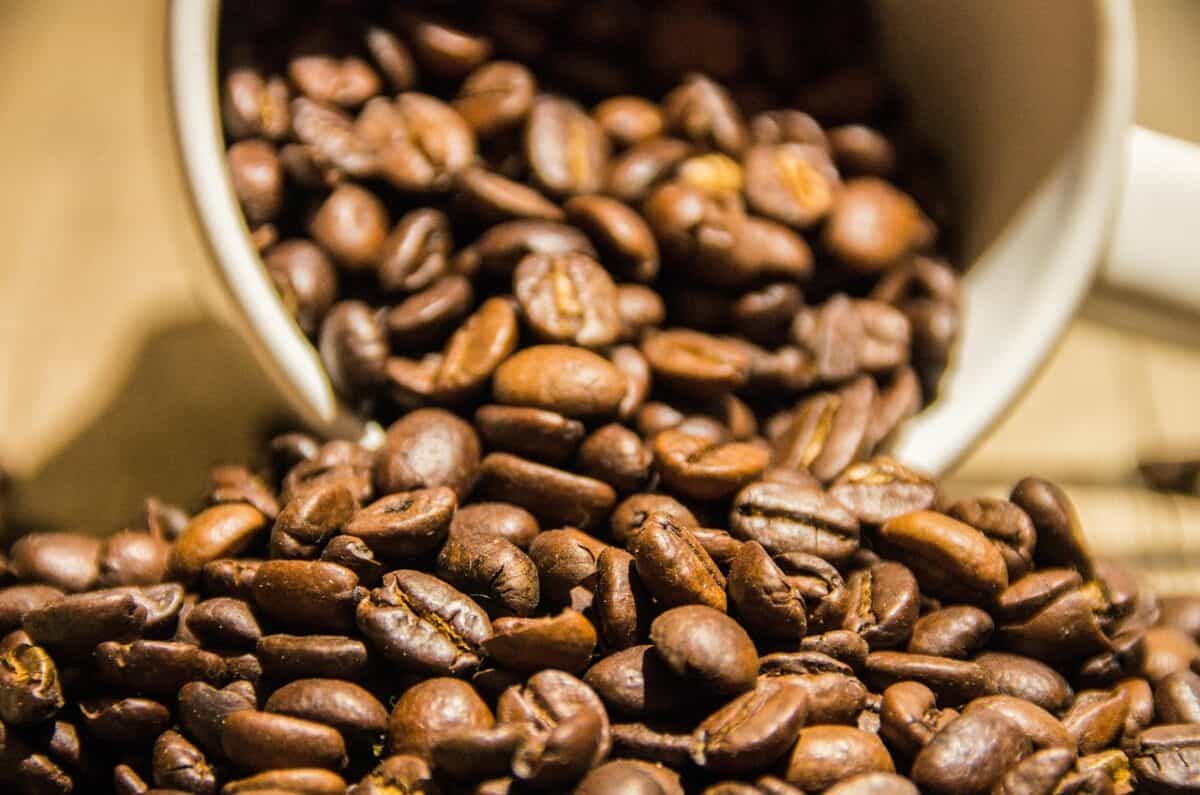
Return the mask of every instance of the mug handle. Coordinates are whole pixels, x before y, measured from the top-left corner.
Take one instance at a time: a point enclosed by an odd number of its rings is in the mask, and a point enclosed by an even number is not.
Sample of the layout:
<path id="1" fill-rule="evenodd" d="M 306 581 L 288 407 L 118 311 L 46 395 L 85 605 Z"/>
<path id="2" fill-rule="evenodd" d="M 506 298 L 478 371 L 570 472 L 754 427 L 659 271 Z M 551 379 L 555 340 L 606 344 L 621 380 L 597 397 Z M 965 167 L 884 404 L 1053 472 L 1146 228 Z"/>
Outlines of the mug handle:
<path id="1" fill-rule="evenodd" d="M 1200 145 L 1135 126 L 1130 135 L 1124 187 L 1113 237 L 1101 275 L 1101 286 L 1148 299 L 1153 303 L 1200 313 Z"/>

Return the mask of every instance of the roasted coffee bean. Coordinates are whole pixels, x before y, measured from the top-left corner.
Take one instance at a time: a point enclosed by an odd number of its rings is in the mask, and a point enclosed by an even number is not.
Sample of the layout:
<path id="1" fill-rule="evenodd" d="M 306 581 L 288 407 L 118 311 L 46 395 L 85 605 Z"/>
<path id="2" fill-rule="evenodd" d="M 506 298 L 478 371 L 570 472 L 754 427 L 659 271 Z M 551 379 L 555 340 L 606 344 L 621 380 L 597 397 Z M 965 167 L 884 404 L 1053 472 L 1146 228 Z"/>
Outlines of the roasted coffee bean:
<path id="1" fill-rule="evenodd" d="M 750 206 L 764 215 L 793 226 L 803 228 L 813 225 L 830 212 L 840 183 L 838 173 L 827 151 L 819 145 L 794 143 L 783 143 L 772 145 L 758 145 L 748 150 L 744 158 L 745 192 Z"/>
<path id="2" fill-rule="evenodd" d="M 240 795 L 244 793 L 281 791 L 301 793 L 303 795 L 342 795 L 348 789 L 345 780 L 339 775 L 331 771 L 318 768 L 293 768 L 268 771 L 228 782 L 223 789 L 224 795 Z"/>
<path id="3" fill-rule="evenodd" d="M 467 169 L 457 176 L 457 184 L 461 199 L 476 215 L 491 223 L 524 219 L 532 221 L 543 221 L 552 222 L 565 220 L 565 214 L 559 207 L 534 188 L 479 167 Z"/>
<path id="4" fill-rule="evenodd" d="M 217 792 L 217 775 L 202 751 L 176 731 L 165 731 L 154 743 L 152 762 L 154 784 L 159 788 L 176 789 L 203 795 Z"/>
<path id="5" fill-rule="evenodd" d="M 652 762 L 678 769 L 686 769 L 694 764 L 692 757 L 696 750 L 696 739 L 684 726 L 668 721 L 651 725 L 642 722 L 630 723 L 616 723 L 612 726 L 614 755 Z"/>
<path id="6" fill-rule="evenodd" d="M 559 255 L 530 254 L 521 261 L 514 273 L 513 290 L 527 322 L 537 337 L 547 342 L 568 343 L 590 348 L 602 347 L 615 341 L 621 333 L 621 321 L 618 308 L 616 287 L 608 273 L 595 261 L 585 254 L 571 253 Z"/>
<path id="7" fill-rule="evenodd" d="M 96 584 L 102 587 L 152 585 L 160 582 L 166 577 L 171 547 L 167 541 L 147 533 L 124 531 L 108 537 L 99 549 L 99 576 Z"/>
<path id="8" fill-rule="evenodd" d="M 574 773 L 574 779 L 580 778 L 585 770 L 598 764 L 608 756 L 612 741 L 609 720 L 602 701 L 586 683 L 562 671 L 546 670 L 531 677 L 524 684 L 511 687 L 502 694 L 497 703 L 496 717 L 501 724 L 525 724 L 534 736 L 542 739 L 529 745 L 514 761 L 514 772 L 519 778 L 553 785 L 560 771 L 554 770 L 556 754 L 561 755 L 562 773 Z"/>
<path id="9" fill-rule="evenodd" d="M 263 636 L 257 644 L 256 653 L 265 674 L 276 679 L 287 679 L 317 677 L 334 678 L 338 677 L 359 681 L 367 676 L 369 661 L 368 649 L 362 641 L 350 637 L 333 635 L 302 635 L 275 634 Z"/>
<path id="10" fill-rule="evenodd" d="M 743 486 L 760 476 L 769 463 L 769 453 L 764 447 L 750 443 L 736 442 L 719 443 L 679 430 L 672 429 L 659 433 L 654 439 L 653 452 L 659 473 L 666 485 L 684 495 L 698 499 L 716 499 L 736 492 Z"/>
<path id="11" fill-rule="evenodd" d="M 537 521 L 528 511 L 511 504 L 503 502 L 480 502 L 458 508 L 451 522 L 450 532 L 489 533 L 508 540 L 520 549 L 527 550 L 540 531 Z"/>
<path id="12" fill-rule="evenodd" d="M 652 369 L 657 380 L 683 394 L 698 396 L 716 396 L 744 385 L 749 377 L 751 361 L 745 348 L 733 340 L 682 329 L 675 329 L 654 334 L 643 341 L 641 349 Z"/>
<path id="13" fill-rule="evenodd" d="M 907 564 L 913 571 L 921 585 L 921 589 L 934 595 L 985 603 L 999 595 L 1008 585 L 1007 568 L 1003 557 L 981 532 L 947 516 L 929 511 L 916 511 L 888 521 L 880 528 L 879 539 L 884 551 Z"/>
<path id="14" fill-rule="evenodd" d="M 689 529 L 674 522 L 667 515 L 651 514 L 627 542 L 627 548 L 634 558 L 637 575 L 657 602 L 666 607 L 696 604 L 705 605 L 720 611 L 726 610 L 725 578 Z"/>
<path id="15" fill-rule="evenodd" d="M 692 153 L 692 146 L 684 141 L 672 138 L 653 138 L 633 146 L 611 162 L 606 187 L 607 191 L 622 201 L 633 204 L 644 200 L 654 186 Z"/>
<path id="16" fill-rule="evenodd" d="M 222 558 L 205 564 L 202 570 L 201 585 L 204 593 L 211 596 L 226 596 L 250 602 L 253 598 L 253 581 L 262 560 Z"/>
<path id="17" fill-rule="evenodd" d="M 1136 738 L 1130 753 L 1133 771 L 1137 775 L 1139 784 L 1151 792 L 1185 792 L 1194 787 L 1196 767 L 1200 762 L 1200 727 L 1195 724 L 1167 724 L 1147 729 Z"/>
<path id="18" fill-rule="evenodd" d="M 613 423 L 601 427 L 591 434 L 581 445 L 578 456 L 578 466 L 582 473 L 607 483 L 620 491 L 628 492 L 637 490 L 649 479 L 653 457 L 651 451 L 644 445 L 636 433 L 622 425 Z"/>
<path id="19" fill-rule="evenodd" d="M 598 355 L 582 349 L 564 345 L 542 345 L 525 349 L 505 361 L 497 370 L 494 387 L 494 398 L 498 403 L 540 408 L 572 417 L 599 417 L 614 416 L 625 394 L 626 383 L 623 376 L 612 364 Z"/>
<path id="20" fill-rule="evenodd" d="M 664 99 L 663 109 L 669 128 L 698 144 L 713 147 L 733 156 L 740 155 L 747 145 L 749 134 L 743 118 L 730 97 L 720 85 L 702 76 L 693 75 Z"/>
<path id="21" fill-rule="evenodd" d="M 1011 498 L 1015 505 L 1025 511 L 1037 530 L 1035 556 L 1037 564 L 1042 567 L 1063 566 L 1076 569 L 1086 580 L 1094 576 L 1093 560 L 1082 531 L 1079 519 L 1073 504 L 1061 488 L 1047 481 L 1037 478 L 1025 478 L 1014 487 Z"/>
<path id="22" fill-rule="evenodd" d="M 693 529 L 699 527 L 699 521 L 689 509 L 677 500 L 665 494 L 657 493 L 641 493 L 632 495 L 621 502 L 614 511 L 611 518 L 610 530 L 615 541 L 623 545 L 627 543 L 629 539 L 642 525 L 652 513 L 662 514 L 678 525 Z"/>
<path id="23" fill-rule="evenodd" d="M 513 406 L 485 405 L 476 410 L 475 424 L 487 448 L 516 454 L 555 465 L 563 465 L 572 455 L 585 435 L 585 425 L 578 420 L 568 418 L 555 412 L 542 409 Z"/>
<path id="24" fill-rule="evenodd" d="M 836 195 L 823 231 L 823 244 L 846 266 L 866 273 L 877 272 L 895 264 L 924 244 L 929 236 L 928 221 L 912 198 L 882 180 L 872 177 L 860 177 L 846 181 Z"/>
<path id="25" fill-rule="evenodd" d="M 856 671 L 861 670 L 865 664 L 869 649 L 866 641 L 856 634 L 847 630 L 832 630 L 816 635 L 810 635 L 801 640 L 800 650 L 823 653 L 839 661 Z"/>
<path id="26" fill-rule="evenodd" d="M 447 487 L 435 487 L 413 491 L 390 494 L 358 512 L 345 526 L 345 533 L 363 540 L 371 550 L 385 560 L 405 560 L 429 553 L 437 549 L 446 538 L 457 501 L 453 491 Z"/>
<path id="27" fill-rule="evenodd" d="M 802 594 L 786 577 L 758 542 L 748 542 L 741 546 L 729 569 L 728 586 L 729 600 L 738 619 L 753 635 L 784 640 L 795 640 L 803 636 L 807 629 L 806 607 Z"/>
<path id="28" fill-rule="evenodd" d="M 1060 748 L 1053 748 L 1034 752 L 1013 766 L 1000 780 L 992 790 L 995 795 L 1017 795 L 1017 793 L 1032 793 L 1036 795 L 1048 795 L 1055 792 L 1070 772 L 1075 762 L 1075 752 Z"/>
<path id="29" fill-rule="evenodd" d="M 265 711 L 301 718 L 330 726 L 340 731 L 349 744 L 370 742 L 387 729 L 388 711 L 370 692 L 351 682 L 335 679 L 298 679 L 287 684 L 274 692 L 264 705 Z"/>
<path id="30" fill-rule="evenodd" d="M 431 795 L 438 795 L 441 791 L 434 778 L 429 764 L 419 756 L 407 754 L 388 756 L 356 785 L 346 791 L 355 795 L 388 795 L 395 792 L 427 793 Z"/>
<path id="31" fill-rule="evenodd" d="M 928 687 L 915 681 L 903 681 L 889 686 L 883 691 L 880 707 L 880 735 L 893 751 L 910 760 L 947 724 L 959 715 L 953 709 L 937 709 L 935 694 Z"/>
<path id="32" fill-rule="evenodd" d="M 239 503 L 230 503 L 209 508 L 192 518 L 173 545 L 169 562 L 169 575 L 187 584 L 194 582 L 205 565 L 218 559 L 237 555 L 255 541 L 265 528 L 266 518 L 260 511 L 250 505 Z"/>
<path id="33" fill-rule="evenodd" d="M 347 764 L 346 747 L 341 735 L 333 728 L 324 724 L 285 715 L 249 710 L 241 710 L 228 714 L 221 729 L 222 748 L 226 756 L 238 766 L 253 771 L 298 767 L 311 767 L 339 769 Z"/>
<path id="34" fill-rule="evenodd" d="M 170 712 L 164 705 L 156 701 L 142 698 L 125 698 L 99 697 L 80 701 L 79 710 L 85 727 L 89 733 L 104 742 L 117 746 L 129 748 L 145 747 L 170 725 Z"/>
<path id="35" fill-rule="evenodd" d="M 174 641 L 139 640 L 129 644 L 108 641 L 98 645 L 93 654 L 95 665 L 101 679 L 122 689 L 167 696 L 176 693 L 183 685 L 193 681 L 202 681 L 218 685 L 223 683 L 226 675 L 226 667 L 221 657 L 192 644 Z"/>
<path id="36" fill-rule="evenodd" d="M 584 231 L 596 245 L 599 253 L 598 260 L 633 281 L 648 283 L 654 280 L 659 271 L 660 259 L 657 241 L 645 220 L 630 207 L 614 199 L 597 195 L 576 196 L 564 204 L 564 209 L 571 224 Z"/>
<path id="37" fill-rule="evenodd" d="M 286 558 L 310 558 L 316 555 L 324 544 L 348 523 L 357 508 L 355 497 L 344 484 L 330 483 L 306 490 L 285 505 L 273 527 L 270 539 L 270 548 L 273 557 Z"/>
<path id="38" fill-rule="evenodd" d="M 254 224 L 269 222 L 278 216 L 283 202 L 284 177 L 276 148 L 270 142 L 258 139 L 248 139 L 233 144 L 227 152 L 226 159 L 230 180 L 241 209 L 247 220 Z"/>
<path id="39" fill-rule="evenodd" d="M 463 729 L 490 729 L 496 720 L 492 712 L 471 686 L 459 679 L 427 679 L 407 689 L 394 706 L 388 722 L 388 752 L 395 754 L 411 754 L 429 759 L 433 748 L 441 738 Z"/>
<path id="40" fill-rule="evenodd" d="M 536 77 L 521 64 L 507 61 L 493 61 L 479 67 L 464 80 L 453 103 L 454 108 L 480 137 L 489 137 L 507 131 L 524 120 L 532 108 L 537 88 Z"/>
<path id="41" fill-rule="evenodd" d="M 943 706 L 957 706 L 973 699 L 987 694 L 989 685 L 985 670 L 977 663 L 950 658 L 889 651 L 871 652 L 867 659 L 862 680 L 878 691 L 896 682 L 910 680 L 918 682 L 930 688 Z"/>
<path id="42" fill-rule="evenodd" d="M 1161 679 L 1154 687 L 1154 697 L 1155 711 L 1160 720 L 1166 723 L 1200 723 L 1200 676 L 1191 671 L 1178 671 Z"/>
<path id="43" fill-rule="evenodd" d="M 536 609 L 540 599 L 538 572 L 533 560 L 521 550 L 503 538 L 489 534 L 458 533 L 450 536 L 439 553 L 435 570 L 445 581 L 477 597 L 482 605 L 494 614 L 528 616 Z"/>
<path id="44" fill-rule="evenodd" d="M 9 567 L 21 583 L 40 583 L 71 593 L 87 590 L 97 583 L 99 576 L 101 541 L 81 534 L 60 532 L 29 533 L 16 540 L 9 551 Z"/>
<path id="45" fill-rule="evenodd" d="M 722 772 L 756 772 L 766 769 L 786 752 L 795 741 L 807 716 L 807 699 L 805 691 L 789 681 L 787 677 L 762 679 L 755 689 L 736 698 L 701 722 L 695 731 L 697 742 L 697 762 L 703 767 Z"/>
<path id="46" fill-rule="evenodd" d="M 655 137 L 661 134 L 665 125 L 665 120 L 659 107 L 643 98 L 635 96 L 616 96 L 603 101 L 594 108 L 592 114 L 595 120 L 614 143 L 623 146 L 629 146 Z"/>
<path id="47" fill-rule="evenodd" d="M 1066 708 L 1073 697 L 1073 691 L 1064 677 L 1046 664 L 1031 658 L 1013 654 L 989 651 L 975 657 L 974 662 L 984 669 L 989 681 L 989 689 L 995 693 L 1009 695 L 1027 700 L 1049 711 L 1058 711 Z"/>
<path id="48" fill-rule="evenodd" d="M 24 643 L 17 643 L 0 654 L 0 717 L 5 723 L 16 726 L 38 723 L 54 715 L 65 703 L 57 666 L 45 649 Z"/>
<path id="49" fill-rule="evenodd" d="M 760 481 L 744 487 L 734 498 L 729 520 L 731 533 L 741 539 L 758 542 L 771 554 L 798 552 L 815 555 L 837 564 L 847 562 L 859 546 L 859 524 L 853 515 L 837 500 L 817 488 L 806 488 L 774 482 Z"/>
<path id="50" fill-rule="evenodd" d="M 23 621 L 23 627 L 35 643 L 56 654 L 60 652 L 68 656 L 87 655 L 99 643 L 110 640 L 122 642 L 136 639 L 145 629 L 149 613 L 146 602 L 133 592 L 123 589 L 109 589 L 67 596 L 27 612 Z"/>
<path id="51" fill-rule="evenodd" d="M 903 647 L 908 641 L 916 622 L 920 606 L 920 592 L 913 574 L 906 566 L 890 561 L 883 561 L 870 567 L 852 572 L 846 579 L 850 608 L 843 622 L 844 626 L 860 635 L 869 645 L 872 651 Z"/>
<path id="52" fill-rule="evenodd" d="M 914 782 L 924 790 L 940 793 L 985 793 L 1002 778 L 1005 772 L 1030 751 L 1030 742 L 1018 725 L 998 711 L 985 709 L 965 714 L 953 721 L 935 735 L 914 760 L 911 775 Z"/>
<path id="53" fill-rule="evenodd" d="M 331 55 L 306 51 L 306 47 L 300 49 L 288 62 L 288 76 L 301 91 L 313 99 L 321 102 L 352 107 L 360 104 L 379 90 L 379 79 L 369 65 L 361 59 L 353 56 L 341 58 Z"/>
<path id="54" fill-rule="evenodd" d="M 492 633 L 491 623 L 485 611 L 469 597 L 434 577 L 420 572 L 401 570 L 385 575 L 383 583 L 357 605 L 357 626 L 379 652 L 405 670 L 430 675 L 467 673 L 478 667 L 482 659 L 481 646 Z"/>
<path id="55" fill-rule="evenodd" d="M 1109 746 L 1123 731 L 1129 708 L 1129 694 L 1122 690 L 1105 691 L 1087 690 L 1078 693 L 1070 708 L 1062 717 L 1062 723 L 1082 755 L 1097 752 Z"/>
<path id="56" fill-rule="evenodd" d="M 867 435 L 877 391 L 873 378 L 862 376 L 852 381 L 837 392 L 820 393 L 800 403 L 792 413 L 782 434 L 774 441 L 775 465 L 807 470 L 822 482 L 832 481 L 849 465 L 862 458 L 866 451 Z"/>
<path id="57" fill-rule="evenodd" d="M 732 321 L 738 332 L 757 344 L 774 347 L 783 344 L 787 338 L 787 332 L 794 317 L 803 305 L 803 296 L 798 286 L 785 282 L 778 282 L 744 293 L 732 306 Z"/>
<path id="58" fill-rule="evenodd" d="M 118 795 L 140 795 L 148 790 L 149 786 L 141 776 L 128 765 L 120 764 L 113 768 L 112 784 L 114 792 Z"/>
<path id="59" fill-rule="evenodd" d="M 425 288 L 447 273 L 449 266 L 449 257 L 453 247 L 448 218 L 440 211 L 433 208 L 421 208 L 403 216 L 389 234 L 381 249 L 377 269 L 379 281 L 382 288 L 389 291 L 412 292 Z"/>
<path id="60" fill-rule="evenodd" d="M 854 464 L 845 469 L 830 486 L 829 494 L 848 508 L 862 522 L 879 526 L 895 517 L 914 511 L 935 509 L 938 501 L 938 490 L 933 482 L 885 456 L 879 456 L 870 460 Z"/>
<path id="61" fill-rule="evenodd" d="M 571 591 L 578 586 L 592 587 L 596 576 L 598 558 L 608 548 L 606 544 L 572 527 L 540 533 L 530 546 L 529 554 L 537 569 L 543 598 L 548 604 L 561 605 L 569 604 Z"/>
<path id="62" fill-rule="evenodd" d="M 684 791 L 677 773 L 663 766 L 632 759 L 619 759 L 594 768 L 579 784 L 575 791 L 576 795 L 682 795 Z"/>
<path id="63" fill-rule="evenodd" d="M 490 453 L 482 462 L 478 493 L 483 499 L 506 500 L 529 511 L 540 521 L 551 526 L 572 525 L 585 529 L 596 527 L 609 513 L 616 501 L 616 493 L 609 485 L 597 480 L 540 464 L 504 453 Z"/>
<path id="64" fill-rule="evenodd" d="M 652 609 L 651 598 L 636 573 L 634 557 L 626 552 L 616 548 L 607 548 L 602 551 L 596 561 L 596 575 L 594 587 L 593 615 L 600 638 L 609 649 L 621 650 L 641 642 L 647 636 Z"/>
<path id="65" fill-rule="evenodd" d="M 485 652 L 499 664 L 519 672 L 534 673 L 547 667 L 580 674 L 586 667 L 597 642 L 596 629 L 584 616 L 574 610 L 566 609 L 556 616 L 540 618 L 516 618 L 508 617 L 497 619 L 493 625 L 493 635 L 484 644 Z"/>
<path id="66" fill-rule="evenodd" d="M 267 78 L 251 67 L 238 67 L 230 70 L 224 78 L 222 96 L 222 116 L 226 129 L 232 137 L 239 139 L 260 135 L 273 140 L 281 139 L 286 136 L 290 123 L 288 104 L 289 92 L 287 84 L 281 77 L 273 76 Z"/>
<path id="67" fill-rule="evenodd" d="M 593 688 L 610 710 L 619 715 L 632 718 L 667 715 L 686 707 L 691 701 L 690 685 L 668 667 L 649 644 L 629 647 L 600 659 L 586 673 L 584 681 Z"/>
<path id="68" fill-rule="evenodd" d="M 290 561 L 274 560 L 263 563 L 256 572 L 253 585 L 254 603 L 267 617 L 284 625 L 336 632 L 348 630 L 353 626 L 355 606 L 362 594 L 356 574 L 344 567 L 324 561 Z"/>
<path id="69" fill-rule="evenodd" d="M 210 754 L 221 754 L 221 731 L 227 717 L 234 712 L 241 710 L 252 710 L 256 708 L 253 687 L 242 681 L 220 689 L 203 682 L 191 682 L 180 688 L 178 696 L 178 720 L 183 729 Z"/>
<path id="70" fill-rule="evenodd" d="M 453 490 L 459 499 L 464 499 L 471 490 L 478 472 L 480 453 L 479 439 L 472 427 L 451 413 L 437 409 L 424 409 L 411 412 L 389 428 L 383 445 L 376 455 L 374 470 L 376 484 L 383 494 L 444 486 Z"/>
<path id="71" fill-rule="evenodd" d="M 423 68 L 447 78 L 461 77 L 487 60 L 491 51 L 491 43 L 486 37 L 478 36 L 434 18 L 414 13 L 408 13 L 400 16 L 414 55 Z"/>
<path id="72" fill-rule="evenodd" d="M 758 657 L 753 643 L 745 631 L 732 619 L 708 606 L 689 605 L 669 609 L 652 622 L 650 635 L 656 651 L 669 668 L 677 674 L 702 685 L 719 694 L 730 695 L 750 689 L 758 672 Z"/>
<path id="73" fill-rule="evenodd" d="M 989 614 L 973 606 L 960 605 L 947 607 L 928 613 L 917 620 L 913 627 L 907 650 L 912 653 L 966 659 L 984 646 L 990 638 L 994 627 L 993 619 Z"/>
<path id="74" fill-rule="evenodd" d="M 1035 749 L 1056 747 L 1071 749 L 1076 748 L 1076 740 L 1065 725 L 1047 711 L 1027 701 L 1009 696 L 998 695 L 980 698 L 973 701 L 965 707 L 962 714 L 971 714 L 980 710 L 993 710 L 1003 715 L 1018 726 L 1031 741 Z"/>
<path id="75" fill-rule="evenodd" d="M 546 95 L 538 98 L 531 109 L 525 133 L 525 154 L 533 176 L 548 191 L 557 195 L 570 195 L 594 193 L 602 189 L 609 153 L 609 144 L 601 128 L 575 103 L 564 98 Z"/>
<path id="76" fill-rule="evenodd" d="M 958 501 L 949 511 L 949 515 L 983 532 L 997 547 L 1006 560 L 1010 582 L 1015 582 L 1033 566 L 1033 556 L 1037 541 L 1037 535 L 1032 521 L 1026 513 L 1014 504 L 1006 500 L 985 497 Z"/>
<path id="77" fill-rule="evenodd" d="M 498 224 L 489 228 L 472 247 L 482 269 L 503 276 L 511 277 L 520 262 L 530 255 L 535 253 L 550 256 L 563 256 L 576 253 L 596 258 L 598 254 L 589 239 L 575 227 L 550 221 L 532 220 L 517 220 Z"/>
<path id="78" fill-rule="evenodd" d="M 787 780 L 805 790 L 822 790 L 839 781 L 865 772 L 894 772 L 894 764 L 885 746 L 876 736 L 851 727 L 828 725 L 808 726 L 801 731 L 788 763 Z"/>
<path id="79" fill-rule="evenodd" d="M 32 585 L 12 585 L 0 590 L 0 632 L 7 632 L 20 627 L 26 613 L 62 598 L 64 594 L 63 590 L 47 585 L 30 584 Z"/>
<path id="80" fill-rule="evenodd" d="M 440 344 L 451 332 L 455 323 L 461 320 L 471 309 L 474 299 L 474 289 L 464 276 L 450 275 L 439 278 L 427 287 L 415 293 L 388 310 L 384 316 L 390 342 L 396 351 L 417 351 Z"/>

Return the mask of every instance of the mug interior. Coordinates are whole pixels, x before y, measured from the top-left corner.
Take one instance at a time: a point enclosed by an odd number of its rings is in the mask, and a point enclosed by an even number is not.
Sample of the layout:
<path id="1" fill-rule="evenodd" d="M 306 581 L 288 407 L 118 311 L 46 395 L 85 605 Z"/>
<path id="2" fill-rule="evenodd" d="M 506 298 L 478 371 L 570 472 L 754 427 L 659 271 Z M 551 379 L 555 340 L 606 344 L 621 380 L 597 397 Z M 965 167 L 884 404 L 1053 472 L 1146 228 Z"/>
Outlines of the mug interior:
<path id="1" fill-rule="evenodd" d="M 955 194 L 965 200 L 954 209 L 960 223 L 958 262 L 967 267 L 963 324 L 955 360 L 945 377 L 940 399 L 910 422 L 893 447 L 896 457 L 934 475 L 948 469 L 995 423 L 1052 348 L 1088 287 L 1106 232 L 1120 170 L 1123 136 L 1133 111 L 1133 32 L 1128 0 L 974 0 L 876 0 L 887 68 L 913 107 L 917 125 L 946 155 Z M 331 436 L 363 436 L 364 426 L 339 405 L 315 351 L 279 302 L 253 245 L 225 170 L 217 75 L 218 0 L 173 0 L 169 35 L 173 100 L 180 148 L 193 199 L 234 317 L 286 400 L 311 426 Z"/>

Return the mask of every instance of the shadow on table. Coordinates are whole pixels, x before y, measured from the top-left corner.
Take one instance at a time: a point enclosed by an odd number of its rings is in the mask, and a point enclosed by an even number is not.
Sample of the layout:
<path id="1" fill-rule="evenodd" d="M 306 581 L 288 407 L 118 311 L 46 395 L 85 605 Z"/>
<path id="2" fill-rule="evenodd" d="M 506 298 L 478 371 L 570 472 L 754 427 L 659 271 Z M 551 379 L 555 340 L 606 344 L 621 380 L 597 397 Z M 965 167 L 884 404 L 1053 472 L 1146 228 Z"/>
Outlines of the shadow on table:
<path id="1" fill-rule="evenodd" d="M 271 421 L 282 416 L 282 409 L 250 351 L 233 332 L 208 320 L 168 325 L 151 335 L 136 357 L 128 375 L 106 406 L 33 475 L 13 484 L 11 531 L 45 528 L 104 533 L 119 529 L 137 515 L 143 499 L 150 494 L 185 505 L 194 503 L 203 488 L 204 474 L 208 466 L 225 461 L 253 461 Z"/>

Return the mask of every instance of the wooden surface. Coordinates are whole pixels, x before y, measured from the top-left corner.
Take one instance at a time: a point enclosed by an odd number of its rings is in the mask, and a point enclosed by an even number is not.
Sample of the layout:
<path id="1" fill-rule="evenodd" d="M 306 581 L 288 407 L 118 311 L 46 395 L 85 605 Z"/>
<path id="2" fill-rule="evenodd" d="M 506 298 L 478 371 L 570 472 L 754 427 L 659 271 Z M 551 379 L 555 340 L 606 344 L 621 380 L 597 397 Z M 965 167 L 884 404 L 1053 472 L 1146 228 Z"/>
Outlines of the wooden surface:
<path id="1" fill-rule="evenodd" d="M 120 527 L 141 495 L 152 491 L 177 500 L 194 497 L 204 465 L 241 457 L 255 444 L 250 432 L 274 411 L 269 391 L 237 338 L 206 318 L 201 276 L 207 254 L 193 226 L 180 184 L 164 100 L 163 1 L 131 0 L 114 13 L 111 4 L 70 0 L 0 0 L 0 168 L 4 189 L 0 201 L 0 459 L 22 479 L 17 492 L 19 513 L 40 523 L 99 531 Z M 1000 492 L 1023 474 L 1038 473 L 1066 483 L 1099 550 L 1134 559 L 1150 578 L 1169 588 L 1190 587 L 1191 564 L 1200 565 L 1200 499 L 1155 495 L 1138 488 L 1132 474 L 1141 453 L 1200 455 L 1200 349 L 1181 325 L 1169 339 L 1111 327 L 1109 310 L 1094 302 L 1074 326 L 1040 377 L 994 434 L 960 467 L 951 485 L 954 493 Z M 1200 140 L 1200 117 L 1180 84 L 1200 85 L 1200 50 L 1179 29 L 1200 30 L 1200 4 L 1190 0 L 1140 0 L 1143 70 L 1142 117 L 1156 126 Z"/>

